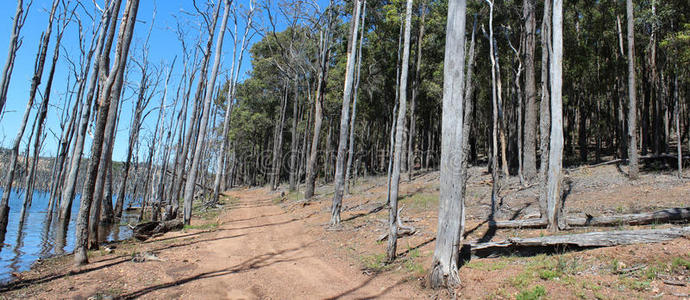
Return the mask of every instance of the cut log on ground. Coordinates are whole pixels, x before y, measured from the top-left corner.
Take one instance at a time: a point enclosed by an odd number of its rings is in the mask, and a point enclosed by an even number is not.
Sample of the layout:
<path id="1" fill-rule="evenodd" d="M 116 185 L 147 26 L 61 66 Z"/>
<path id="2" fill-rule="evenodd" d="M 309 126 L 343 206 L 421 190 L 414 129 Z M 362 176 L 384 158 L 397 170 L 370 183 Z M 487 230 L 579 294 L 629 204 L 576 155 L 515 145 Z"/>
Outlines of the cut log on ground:
<path id="1" fill-rule="evenodd" d="M 134 237 L 139 240 L 142 241 L 146 240 L 158 234 L 162 234 L 170 231 L 174 231 L 181 230 L 184 225 L 182 219 L 174 219 L 176 220 L 162 221 L 141 223 L 137 225 L 132 228 L 133 234 Z"/>
<path id="2" fill-rule="evenodd" d="M 581 250 L 591 248 L 605 247 L 634 244 L 662 242 L 684 237 L 690 237 L 690 227 L 682 227 L 680 228 L 656 229 L 650 229 L 619 231 L 595 232 L 578 234 L 550 236 L 533 238 L 513 238 L 506 240 L 496 242 L 478 243 L 469 243 L 472 257 L 492 257 L 502 255 L 532 255 L 540 253 L 552 253 L 567 250 Z"/>
<path id="3" fill-rule="evenodd" d="M 588 216 L 584 218 L 580 217 L 567 217 L 566 221 L 569 226 L 607 226 L 630 225 L 642 225 L 660 223 L 679 222 L 683 221 L 690 222 L 690 207 L 685 208 L 671 208 L 648 213 L 630 214 L 607 216 Z M 503 221 L 497 221 L 491 224 L 490 227 L 503 228 L 545 228 L 546 224 L 545 220 L 538 218 L 530 219 Z"/>

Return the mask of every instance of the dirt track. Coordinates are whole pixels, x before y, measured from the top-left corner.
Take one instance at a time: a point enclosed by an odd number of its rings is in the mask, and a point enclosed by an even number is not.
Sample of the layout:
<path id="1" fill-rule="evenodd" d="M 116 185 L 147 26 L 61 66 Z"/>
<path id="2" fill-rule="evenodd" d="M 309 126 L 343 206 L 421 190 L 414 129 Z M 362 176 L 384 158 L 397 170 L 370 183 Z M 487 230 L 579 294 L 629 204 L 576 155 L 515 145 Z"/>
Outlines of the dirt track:
<path id="1" fill-rule="evenodd" d="M 330 257 L 326 246 L 315 238 L 319 235 L 310 233 L 307 224 L 308 220 L 294 218 L 272 203 L 262 190 L 255 190 L 230 193 L 240 200 L 229 213 L 221 217 L 222 224 L 213 236 L 213 240 L 202 244 L 192 254 L 200 259 L 196 268 L 190 273 L 197 278 L 181 285 L 162 290 L 154 297 L 167 296 L 187 298 L 250 299 L 262 298 L 283 299 L 367 298 L 381 296 L 388 298 L 410 298 L 411 292 L 393 282 L 385 282 L 362 274 L 358 267 Z M 171 276 L 170 281 L 185 280 L 187 276 Z"/>

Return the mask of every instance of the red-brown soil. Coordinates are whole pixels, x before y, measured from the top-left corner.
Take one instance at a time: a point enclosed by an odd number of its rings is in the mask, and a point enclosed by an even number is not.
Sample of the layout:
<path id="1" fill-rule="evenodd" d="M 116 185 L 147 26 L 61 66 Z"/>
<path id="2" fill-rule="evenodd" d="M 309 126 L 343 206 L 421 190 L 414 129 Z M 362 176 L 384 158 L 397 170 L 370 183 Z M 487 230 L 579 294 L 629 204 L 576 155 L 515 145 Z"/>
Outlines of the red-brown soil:
<path id="1" fill-rule="evenodd" d="M 119 243 L 111 254 L 103 250 L 92 252 L 90 265 L 77 269 L 72 269 L 70 256 L 46 260 L 24 273 L 13 284 L 1 289 L 4 298 L 74 299 L 119 297 L 153 299 L 301 299 L 358 298 L 419 299 L 456 297 L 466 299 L 612 299 L 637 298 L 678 299 L 690 293 L 690 239 L 685 238 L 663 243 L 602 248 L 584 251 L 525 257 L 512 256 L 471 260 L 459 269 L 463 285 L 451 291 L 432 291 L 424 287 L 424 276 L 431 263 L 436 229 L 438 202 L 438 172 L 419 174 L 412 182 L 402 182 L 400 190 L 403 221 L 417 229 L 417 234 L 399 239 L 398 258 L 393 264 L 385 265 L 382 260 L 386 245 L 375 240 L 384 232 L 388 211 L 381 206 L 385 201 L 385 177 L 360 178 L 345 199 L 341 226 L 328 226 L 332 185 L 318 188 L 316 199 L 305 206 L 300 193 L 281 194 L 264 189 L 238 189 L 227 192 L 226 205 L 216 212 L 194 220 L 192 227 L 180 232 L 169 233 L 143 243 L 131 241 Z M 569 214 L 591 214 L 595 215 L 637 212 L 669 207 L 690 206 L 690 181 L 677 179 L 671 174 L 648 173 L 636 182 L 629 182 L 615 166 L 576 169 L 568 174 L 570 193 L 566 201 Z M 521 237 L 547 235 L 546 230 L 488 230 L 485 220 L 489 206 L 490 178 L 481 168 L 471 168 L 467 197 L 467 240 L 498 240 L 515 236 Z M 539 214 L 536 205 L 537 186 L 523 188 L 514 177 L 503 183 L 500 219 L 523 218 Z M 145 251 L 153 252 L 161 261 L 132 262 L 133 255 Z M 661 225 L 574 229 L 570 232 L 677 226 Z"/>

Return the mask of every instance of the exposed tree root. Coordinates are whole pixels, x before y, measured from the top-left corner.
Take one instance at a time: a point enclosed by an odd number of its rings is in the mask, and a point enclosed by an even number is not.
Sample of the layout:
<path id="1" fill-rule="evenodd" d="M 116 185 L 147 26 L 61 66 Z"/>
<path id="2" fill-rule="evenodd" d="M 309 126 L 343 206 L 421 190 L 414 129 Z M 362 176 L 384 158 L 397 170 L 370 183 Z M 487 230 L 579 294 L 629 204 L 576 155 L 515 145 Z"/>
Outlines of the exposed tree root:
<path id="1" fill-rule="evenodd" d="M 398 231 L 398 238 L 405 236 L 412 235 L 416 232 L 416 228 L 412 226 L 407 226 L 402 223 L 401 219 L 401 214 L 404 207 L 404 205 L 402 205 L 398 212 L 396 221 L 399 228 Z M 387 231 L 376 240 L 380 242 L 383 241 L 387 239 L 389 234 Z"/>
<path id="2" fill-rule="evenodd" d="M 148 239 L 155 235 L 165 233 L 171 231 L 175 231 L 183 229 L 183 221 L 180 219 L 175 219 L 176 220 L 140 223 L 132 228 L 133 236 L 137 239 L 143 241 Z"/>

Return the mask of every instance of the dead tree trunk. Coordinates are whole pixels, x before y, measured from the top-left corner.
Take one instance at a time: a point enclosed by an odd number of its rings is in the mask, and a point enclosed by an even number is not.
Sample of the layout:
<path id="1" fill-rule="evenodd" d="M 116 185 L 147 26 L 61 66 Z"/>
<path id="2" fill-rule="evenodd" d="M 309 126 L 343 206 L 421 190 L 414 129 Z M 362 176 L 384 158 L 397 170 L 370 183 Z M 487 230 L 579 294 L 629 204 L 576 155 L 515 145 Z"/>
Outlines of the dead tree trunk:
<path id="1" fill-rule="evenodd" d="M 446 40 L 444 64 L 444 72 L 441 152 L 440 175 L 440 199 L 438 225 L 436 241 L 430 273 L 428 278 L 430 287 L 435 288 L 456 286 L 461 282 L 458 274 L 460 246 L 464 230 L 464 204 L 465 172 L 462 163 L 465 159 L 464 151 L 454 151 L 456 146 L 463 143 L 464 137 L 463 95 L 465 55 L 465 26 L 466 0 L 449 1 L 446 34 Z"/>
<path id="2" fill-rule="evenodd" d="M 524 65 L 525 69 L 525 78 L 524 93 L 525 107 L 523 149 L 523 168 L 524 176 L 527 181 L 532 181 L 537 177 L 536 160 L 537 113 L 535 75 L 535 67 L 534 60 L 536 44 L 536 6 L 534 0 L 526 0 L 523 4 L 523 17 L 525 21 Z"/>
<path id="3" fill-rule="evenodd" d="M 57 28 L 56 40 L 50 69 L 48 75 L 48 79 L 46 83 L 43 100 L 36 117 L 35 125 L 36 137 L 34 144 L 33 160 L 28 168 L 29 172 L 26 178 L 26 185 L 22 209 L 20 215 L 20 224 L 24 224 L 25 215 L 27 210 L 31 205 L 33 194 L 33 187 L 35 180 L 35 173 L 39 159 L 40 151 L 44 134 L 45 120 L 47 116 L 48 107 L 50 99 L 52 86 L 57 63 L 60 53 L 60 46 L 63 34 L 68 21 L 67 19 L 64 19 L 61 25 Z M 64 12 L 63 18 L 67 16 L 67 12 Z"/>
<path id="4" fill-rule="evenodd" d="M 416 102 L 419 90 L 421 76 L 422 48 L 425 31 L 426 4 L 423 1 L 420 5 L 420 12 L 421 16 L 417 41 L 416 66 L 414 82 L 412 88 L 410 106 L 410 120 L 408 137 L 407 166 L 407 181 L 411 181 L 414 174 L 415 157 L 416 123 L 415 113 L 416 107 Z"/>
<path id="5" fill-rule="evenodd" d="M 30 91 L 26 109 L 18 132 L 13 144 L 10 156 L 10 162 L 6 172 L 5 181 L 2 198 L 0 200 L 0 243 L 4 241 L 8 222 L 9 212 L 9 199 L 11 191 L 18 159 L 18 155 L 20 143 L 25 130 L 38 87 L 42 77 L 46 54 L 52 30 L 52 25 L 59 0 L 54 0 L 52 6 L 48 22 L 48 28 L 42 36 L 36 58 L 34 75 L 32 79 Z"/>
<path id="6" fill-rule="evenodd" d="M 492 119 L 492 148 L 490 163 L 492 179 L 491 211 L 490 215 L 492 219 L 496 210 L 496 206 L 500 185 L 500 178 L 498 174 L 498 138 L 499 124 L 498 120 L 499 116 L 499 111 L 497 95 L 501 90 L 497 91 L 496 82 L 496 60 L 493 33 L 493 13 L 494 3 L 490 0 L 486 0 L 489 4 L 490 8 L 489 27 L 489 52 L 491 64 L 492 84 L 492 112 L 493 110 Z"/>
<path id="7" fill-rule="evenodd" d="M 675 115 L 675 122 L 677 141 L 677 152 L 678 179 L 682 178 L 682 139 L 680 123 L 680 119 L 681 117 L 680 112 L 680 108 L 681 104 L 678 91 L 678 75 L 677 72 L 674 76 L 674 89 L 673 93 L 675 101 L 674 113 Z"/>
<path id="8" fill-rule="evenodd" d="M 234 99 L 236 82 L 241 68 L 244 52 L 246 48 L 249 31 L 252 26 L 252 17 L 254 10 L 253 5 L 250 1 L 250 8 L 247 17 L 247 22 L 240 46 L 240 53 L 236 61 L 234 56 L 231 70 L 232 74 L 230 80 L 228 88 L 226 109 L 223 127 L 223 131 L 221 147 L 217 165 L 217 172 L 214 184 L 214 189 L 212 203 L 217 203 L 218 201 L 221 182 L 227 181 L 219 175 L 223 172 L 220 171 L 224 169 L 226 155 L 225 155 L 228 144 L 229 144 L 228 135 L 230 127 L 230 119 L 232 115 L 232 111 L 234 106 Z M 232 175 L 227 173 L 224 176 L 225 178 Z M 237 67 L 235 69 L 235 63 L 237 63 Z"/>
<path id="9" fill-rule="evenodd" d="M 330 66 L 329 60 L 330 54 L 330 42 L 333 13 L 333 0 L 331 0 L 327 9 L 327 20 L 326 29 L 320 32 L 320 43 L 319 72 L 317 82 L 317 86 L 314 104 L 314 124 L 313 135 L 309 157 L 306 169 L 306 178 L 305 199 L 311 199 L 314 194 L 315 183 L 317 172 L 318 147 L 323 117 L 323 101 L 325 97 L 325 92 L 328 75 L 328 71 Z"/>
<path id="10" fill-rule="evenodd" d="M 550 67 L 551 97 L 551 123 L 550 146 L 549 162 L 547 184 L 547 215 L 548 229 L 553 232 L 563 228 L 564 226 L 560 213 L 562 205 L 561 196 L 561 175 L 563 152 L 563 128 L 562 105 L 562 72 L 563 40 L 562 27 L 563 29 L 562 8 L 563 4 L 562 0 L 553 0 L 553 15 L 552 19 L 553 25 L 553 56 L 551 60 Z"/>
<path id="11" fill-rule="evenodd" d="M 633 5 L 632 0 L 626 0 L 627 26 L 627 37 L 628 43 L 627 47 L 628 73 L 628 95 L 629 99 L 628 108 L 628 143 L 629 175 L 630 179 L 637 179 L 639 175 L 636 134 L 637 130 L 637 112 L 636 95 L 635 74 L 634 55 L 635 57 L 634 42 L 634 28 Z"/>
<path id="12" fill-rule="evenodd" d="M 350 33 L 351 46 L 347 50 L 347 60 L 344 89 L 341 112 L 339 136 L 334 183 L 335 187 L 331 212 L 331 225 L 336 225 L 340 223 L 340 214 L 344 190 L 345 164 L 348 132 L 350 104 L 352 96 L 354 71 L 355 61 L 354 56 L 356 49 L 358 34 L 358 26 L 360 17 L 361 5 L 360 0 L 355 0 L 355 12 L 351 22 L 355 22 Z"/>
<path id="13" fill-rule="evenodd" d="M 22 28 L 28 15 L 29 9 L 32 2 L 31 0 L 25 9 L 23 4 L 23 0 L 18 0 L 16 12 L 13 21 L 12 30 L 10 34 L 9 47 L 7 58 L 0 79 L 0 119 L 3 112 L 4 105 L 7 98 L 7 93 L 9 86 L 17 52 L 22 44 L 19 36 Z"/>
<path id="14" fill-rule="evenodd" d="M 76 235 L 74 259 L 76 265 L 82 265 L 88 263 L 87 253 L 88 241 L 88 223 L 95 185 L 96 177 L 100 163 L 98 155 L 102 152 L 104 143 L 106 122 L 111 99 L 119 101 L 119 93 L 123 79 L 124 72 L 134 28 L 140 0 L 128 0 L 126 8 L 120 26 L 118 41 L 112 71 L 105 75 L 107 64 L 107 55 L 110 51 L 110 45 L 107 46 L 100 60 L 103 77 L 99 99 L 99 116 L 94 132 L 94 138 L 91 151 L 92 155 L 88 168 L 82 194 L 76 228 Z M 116 15 L 112 20 L 109 40 L 111 40 L 117 21 Z M 113 14 L 119 10 L 121 0 L 114 0 Z M 118 94 L 112 94 L 115 90 Z M 116 82 L 119 86 L 115 86 Z"/>
<path id="15" fill-rule="evenodd" d="M 545 219 L 547 215 L 546 185 L 549 155 L 549 151 L 550 129 L 551 125 L 550 118 L 550 92 L 549 86 L 550 82 L 549 77 L 548 67 L 550 59 L 551 45 L 550 39 L 551 31 L 550 21 L 551 9 L 551 0 L 545 0 L 544 12 L 542 21 L 541 32 L 541 46 L 542 50 L 541 67 L 541 82 L 540 117 L 540 165 L 539 174 L 542 190 L 539 194 L 539 202 L 540 216 Z"/>
<path id="16" fill-rule="evenodd" d="M 407 108 L 407 83 L 409 68 L 410 46 L 411 30 L 412 0 L 408 0 L 407 3 L 405 19 L 405 28 L 403 48 L 403 55 L 401 68 L 398 116 L 395 133 L 395 148 L 393 162 L 393 167 L 389 189 L 390 193 L 389 202 L 389 236 L 387 248 L 387 258 L 388 262 L 392 262 L 396 256 L 398 228 L 397 224 L 398 202 L 398 197 L 403 147 L 403 134 Z M 462 126 L 462 120 L 458 123 Z"/>
<path id="17" fill-rule="evenodd" d="M 282 98 L 280 113 L 277 120 L 274 133 L 273 150 L 272 164 L 271 179 L 271 188 L 274 192 L 276 190 L 280 182 L 280 177 L 282 166 L 282 160 L 283 132 L 287 107 L 288 97 L 288 85 L 286 81 L 284 89 L 284 94 Z"/>
<path id="18" fill-rule="evenodd" d="M 223 18 L 217 40 L 216 45 L 216 51 L 214 59 L 214 63 L 210 78 L 207 83 L 203 110 L 201 116 L 201 124 L 196 142 L 196 146 L 192 160 L 192 163 L 187 176 L 187 181 L 185 185 L 184 198 L 184 220 L 185 224 L 190 224 L 191 218 L 193 197 L 199 164 L 202 155 L 201 151 L 206 139 L 206 123 L 208 122 L 213 91 L 220 63 L 221 54 L 222 54 L 223 39 L 228 19 L 231 4 L 231 0 L 224 0 L 225 6 Z M 218 17 L 220 2 L 216 10 L 214 19 Z"/>
<path id="19" fill-rule="evenodd" d="M 566 235 L 561 235 L 530 238 L 514 238 L 497 242 L 479 243 L 470 244 L 471 252 L 474 257 L 492 257 L 502 253 L 510 254 L 513 253 L 535 253 L 545 248 L 558 249 L 569 247 L 576 249 L 636 244 L 661 242 L 686 237 L 690 234 L 690 227 L 684 227 L 680 228 L 656 229 L 647 229 L 623 231 L 616 231 L 594 232 Z M 554 0 L 555 4 L 559 0 Z"/>
<path id="20" fill-rule="evenodd" d="M 358 98 L 358 94 L 360 79 L 362 47 L 364 36 L 364 29 L 366 14 L 366 0 L 364 0 L 362 8 L 363 12 L 362 11 L 359 47 L 357 51 L 357 70 L 355 76 L 355 83 L 352 108 L 352 114 L 350 124 L 348 155 L 345 179 L 345 194 L 349 194 L 349 189 L 351 177 L 351 171 L 354 153 L 355 125 Z"/>

